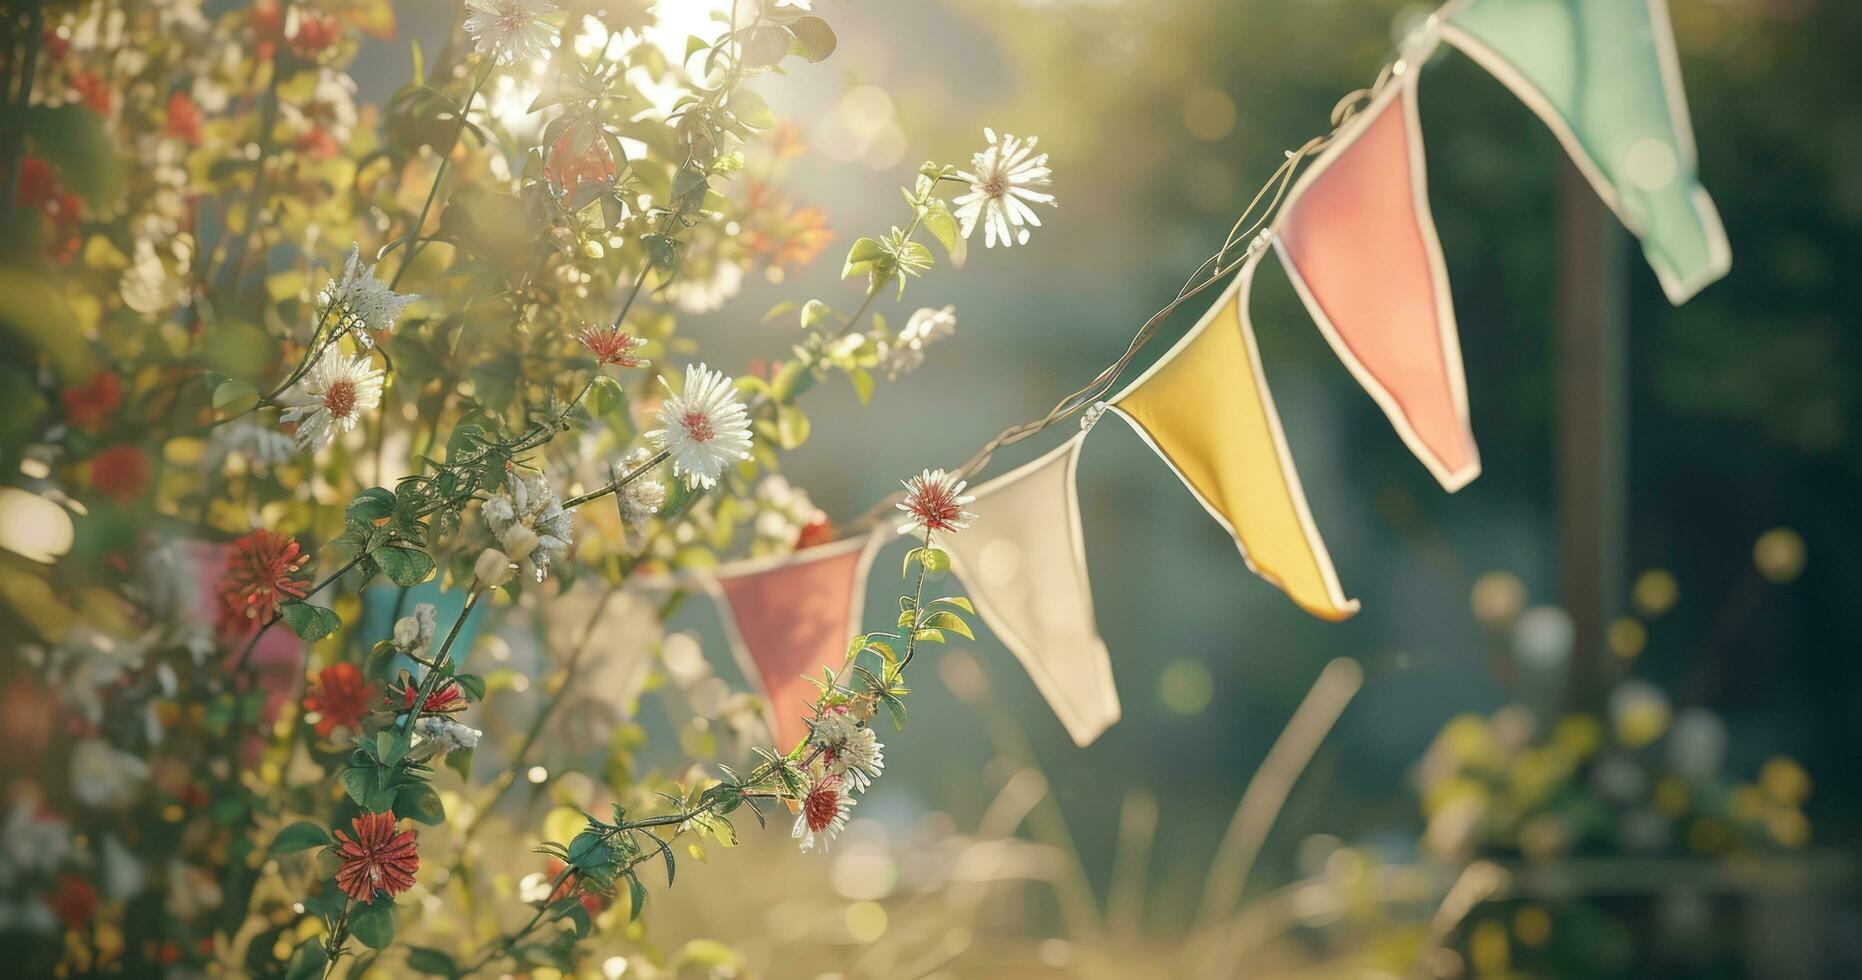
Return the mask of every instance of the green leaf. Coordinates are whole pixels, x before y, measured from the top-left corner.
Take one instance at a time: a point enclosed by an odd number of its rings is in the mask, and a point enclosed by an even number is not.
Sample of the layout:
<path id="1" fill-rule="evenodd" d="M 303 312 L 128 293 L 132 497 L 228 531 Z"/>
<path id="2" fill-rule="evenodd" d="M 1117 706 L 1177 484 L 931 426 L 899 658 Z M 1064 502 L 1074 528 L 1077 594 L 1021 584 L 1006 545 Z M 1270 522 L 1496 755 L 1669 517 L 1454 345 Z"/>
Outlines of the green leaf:
<path id="1" fill-rule="evenodd" d="M 885 695 L 881 698 L 889 713 L 896 730 L 901 731 L 905 726 L 907 711 L 902 699 L 889 695 Z"/>
<path id="2" fill-rule="evenodd" d="M 366 658 L 363 667 L 364 680 L 375 683 L 384 683 L 391 679 L 391 672 L 395 658 L 399 652 L 390 640 L 382 640 L 375 644 Z"/>
<path id="3" fill-rule="evenodd" d="M 845 279 L 866 271 L 876 262 L 886 257 L 886 253 L 880 242 L 870 237 L 861 237 L 851 246 L 845 262 L 841 278 Z"/>
<path id="4" fill-rule="evenodd" d="M 941 630 L 934 628 L 919 628 L 913 635 L 917 641 L 945 644 L 945 637 Z"/>
<path id="5" fill-rule="evenodd" d="M 410 946 L 408 949 L 407 964 L 409 968 L 421 973 L 451 978 L 458 975 L 458 966 L 448 954 L 428 947 Z"/>
<path id="6" fill-rule="evenodd" d="M 848 371 L 849 379 L 860 401 L 863 406 L 869 405 L 875 388 L 875 380 L 871 373 L 863 368 L 855 368 Z"/>
<path id="7" fill-rule="evenodd" d="M 817 299 L 809 299 L 801 309 L 799 318 L 801 327 L 805 329 L 811 328 L 822 319 L 833 312 L 831 306 Z"/>
<path id="8" fill-rule="evenodd" d="M 976 613 L 971 601 L 967 597 L 959 596 L 950 596 L 934 599 L 930 604 L 943 604 L 953 606 L 973 615 Z"/>
<path id="9" fill-rule="evenodd" d="M 968 624 L 957 614 L 947 611 L 936 611 L 927 616 L 922 625 L 926 627 L 942 630 L 948 630 L 973 641 L 975 638 Z"/>
<path id="10" fill-rule="evenodd" d="M 948 554 L 940 549 L 934 548 L 922 549 L 920 558 L 926 571 L 933 574 L 943 573 L 950 568 L 950 559 Z"/>
<path id="11" fill-rule="evenodd" d="M 829 57 L 837 47 L 837 37 L 826 21 L 814 16 L 804 16 L 787 25 L 794 39 L 790 50 L 811 63 L 818 63 Z"/>
<path id="12" fill-rule="evenodd" d="M 332 840 L 325 828 L 316 823 L 308 821 L 298 821 L 282 829 L 273 840 L 268 849 L 268 853 L 275 856 L 294 853 L 311 848 L 330 844 Z"/>
<path id="13" fill-rule="evenodd" d="M 603 375 L 597 377 L 588 395 L 589 410 L 591 414 L 598 418 L 604 417 L 627 404 L 625 394 L 621 384 L 613 378 Z"/>
<path id="14" fill-rule="evenodd" d="M 381 487 L 373 487 L 361 492 L 350 502 L 345 512 L 345 518 L 370 523 L 390 517 L 394 513 L 395 499 L 393 492 Z"/>
<path id="15" fill-rule="evenodd" d="M 731 110 L 744 125 L 757 129 L 769 129 L 776 125 L 776 117 L 764 100 L 754 92 L 746 88 L 739 88 L 730 97 Z"/>
<path id="16" fill-rule="evenodd" d="M 792 450 L 805 443 L 811 430 L 811 423 L 802 409 L 792 404 L 782 404 L 777 406 L 776 426 L 778 446 L 785 450 Z"/>
<path id="17" fill-rule="evenodd" d="M 328 955 L 322 944 L 321 936 L 317 936 L 307 940 L 298 946 L 290 961 L 285 974 L 286 980 L 321 980 L 328 966 Z"/>
<path id="18" fill-rule="evenodd" d="M 254 386 L 244 380 L 229 380 L 215 387 L 212 396 L 212 404 L 215 410 L 237 409 L 243 411 L 257 401 L 258 394 Z"/>
<path id="19" fill-rule="evenodd" d="M 331 610 L 299 601 L 290 601 L 280 607 L 280 616 L 293 633 L 307 642 L 316 642 L 341 628 L 343 621 Z"/>
<path id="20" fill-rule="evenodd" d="M 576 939 L 586 938 L 592 927 L 592 922 L 587 909 L 579 901 L 566 911 L 565 917 L 571 922 Z"/>
<path id="21" fill-rule="evenodd" d="M 395 584 L 405 588 L 418 585 L 432 575 L 436 566 L 431 557 L 423 551 L 399 546 L 385 546 L 371 552 L 371 556 L 380 566 L 384 574 Z"/>
<path id="22" fill-rule="evenodd" d="M 626 875 L 629 887 L 630 903 L 629 920 L 634 921 L 639 919 L 646 903 L 647 892 L 637 875 L 630 871 Z"/>
<path id="23" fill-rule="evenodd" d="M 395 931 L 394 900 L 382 895 L 371 903 L 362 907 L 359 913 L 352 913 L 349 924 L 351 933 L 368 948 L 379 950 L 385 949 L 392 944 Z"/>
<path id="24" fill-rule="evenodd" d="M 456 675 L 454 679 L 468 699 L 474 702 L 478 702 L 484 699 L 487 687 L 485 677 L 472 673 L 462 673 Z"/>
<path id="25" fill-rule="evenodd" d="M 766 68 L 775 66 L 790 50 L 792 35 L 781 27 L 772 25 L 739 31 L 737 36 L 739 41 L 743 66 L 750 68 Z"/>
<path id="26" fill-rule="evenodd" d="M 445 818 L 444 807 L 438 794 L 429 783 L 422 781 L 413 781 L 400 786 L 396 794 L 393 812 L 399 816 L 408 817 L 430 826 L 437 826 L 443 823 Z"/>
<path id="27" fill-rule="evenodd" d="M 471 767 L 474 751 L 473 749 L 458 749 L 447 754 L 445 758 L 445 765 L 459 775 L 462 780 L 471 781 Z"/>

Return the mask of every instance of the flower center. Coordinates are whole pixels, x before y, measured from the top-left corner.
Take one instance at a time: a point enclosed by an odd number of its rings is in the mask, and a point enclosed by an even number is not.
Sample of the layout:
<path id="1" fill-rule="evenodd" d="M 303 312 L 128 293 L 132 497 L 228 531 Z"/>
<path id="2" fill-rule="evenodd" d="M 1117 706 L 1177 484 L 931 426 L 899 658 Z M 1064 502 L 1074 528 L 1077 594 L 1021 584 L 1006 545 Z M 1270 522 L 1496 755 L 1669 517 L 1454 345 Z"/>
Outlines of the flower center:
<path id="1" fill-rule="evenodd" d="M 818 786 L 807 795 L 804 804 L 804 809 L 807 825 L 812 832 L 820 832 L 828 828 L 839 811 L 838 792 L 832 787 Z"/>
<path id="2" fill-rule="evenodd" d="M 703 412 L 696 409 L 690 409 L 681 418 L 681 424 L 687 431 L 687 435 L 692 441 L 700 443 L 708 442 L 715 437 L 716 433 L 708 416 Z"/>
<path id="3" fill-rule="evenodd" d="M 1001 173 L 990 174 L 983 184 L 983 189 L 986 195 L 991 198 L 1000 198 L 1004 196 L 1008 188 L 1006 179 Z"/>
<path id="4" fill-rule="evenodd" d="M 323 397 L 323 405 L 331 415 L 338 418 L 346 418 L 351 415 L 355 408 L 357 391 L 353 381 L 343 379 L 332 383 L 326 390 Z"/>

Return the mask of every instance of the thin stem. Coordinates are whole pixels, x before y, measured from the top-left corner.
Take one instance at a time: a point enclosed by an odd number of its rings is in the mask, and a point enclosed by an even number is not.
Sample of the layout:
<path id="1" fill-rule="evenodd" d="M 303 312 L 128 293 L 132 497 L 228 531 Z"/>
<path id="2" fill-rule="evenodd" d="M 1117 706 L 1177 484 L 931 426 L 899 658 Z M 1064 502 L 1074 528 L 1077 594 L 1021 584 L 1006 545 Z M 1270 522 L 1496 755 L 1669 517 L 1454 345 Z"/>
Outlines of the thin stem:
<path id="1" fill-rule="evenodd" d="M 265 632 L 282 619 L 282 610 L 273 614 L 250 639 L 233 665 L 232 673 L 237 676 L 244 670 L 255 648 Z M 316 584 L 306 592 L 303 598 L 296 601 L 305 601 L 335 581 L 339 577 L 357 566 L 366 555 L 356 557 Z"/>
<path id="2" fill-rule="evenodd" d="M 468 597 L 460 616 L 454 622 L 433 661 L 433 667 L 424 676 L 413 703 L 402 726 L 403 734 L 409 733 L 432 694 L 438 689 L 443 669 L 447 662 L 453 644 L 476 605 L 486 590 L 475 582 L 475 587 Z"/>
<path id="3" fill-rule="evenodd" d="M 451 155 L 463 132 L 473 102 L 492 72 L 496 62 L 488 57 L 484 62 L 467 97 L 460 110 L 452 133 L 445 150 L 440 155 L 440 162 L 428 193 L 418 215 L 405 234 L 400 244 L 402 255 L 396 272 L 387 285 L 390 290 L 395 289 L 412 262 L 414 245 L 424 225 L 450 164 Z"/>
<path id="4" fill-rule="evenodd" d="M 671 449 L 663 449 L 634 469 L 619 477 L 603 487 L 569 499 L 562 503 L 563 509 L 568 510 L 615 492 L 625 487 L 670 457 Z"/>
<path id="5" fill-rule="evenodd" d="M 927 571 L 924 555 L 921 553 L 914 596 L 913 609 L 914 613 L 910 635 L 908 636 L 906 650 L 902 656 L 899 669 L 901 673 L 910 664 L 915 652 L 915 645 L 923 615 L 922 606 L 922 594 Z M 928 551 L 932 546 L 933 531 L 927 526 L 925 531 L 923 548 Z"/>

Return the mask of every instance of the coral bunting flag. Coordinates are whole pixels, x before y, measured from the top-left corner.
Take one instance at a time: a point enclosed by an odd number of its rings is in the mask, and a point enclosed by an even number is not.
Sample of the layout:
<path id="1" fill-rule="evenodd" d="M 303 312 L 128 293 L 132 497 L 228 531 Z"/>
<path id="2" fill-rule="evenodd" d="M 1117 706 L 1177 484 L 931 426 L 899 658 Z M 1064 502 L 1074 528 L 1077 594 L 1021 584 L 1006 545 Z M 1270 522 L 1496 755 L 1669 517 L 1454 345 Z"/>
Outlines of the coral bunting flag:
<path id="1" fill-rule="evenodd" d="M 1445 267 L 1428 201 L 1417 104 L 1416 78 L 1424 51 L 1414 51 L 1382 93 L 1349 122 L 1293 188 L 1278 223 L 1275 245 L 1302 301 L 1339 357 L 1384 411 L 1410 449 L 1448 491 L 1455 491 L 1479 475 L 1480 463 L 1470 427 L 1460 347 Z"/>
<path id="2" fill-rule="evenodd" d="M 1443 37 L 1493 74 L 1546 122 L 1600 196 L 1639 240 L 1669 300 L 1677 306 L 1730 271 L 1731 251 L 1714 204 L 1697 179 L 1696 149 L 1665 0 L 1470 0 L 1453 9 L 1442 29 Z"/>
<path id="3" fill-rule="evenodd" d="M 1075 480 L 1084 431 L 1045 455 L 975 489 L 971 510 L 979 516 L 968 530 L 939 540 L 975 605 L 979 617 L 1020 661 L 1077 746 L 1087 745 L 1121 716 L 1107 649 L 1097 630 L 1086 563 Z"/>
<path id="4" fill-rule="evenodd" d="M 1326 620 L 1341 620 L 1356 612 L 1359 603 L 1344 597 L 1327 551 L 1314 525 L 1262 369 L 1247 310 L 1253 275 L 1263 252 L 1256 248 L 1218 301 L 1189 333 L 1110 403 L 1110 408 L 1128 421 L 1173 470 L 1206 510 L 1229 531 L 1251 569 L 1285 591 L 1300 607 Z"/>
<path id="5" fill-rule="evenodd" d="M 745 675 L 761 685 L 765 700 L 765 715 L 778 746 L 786 750 L 808 734 L 804 715 L 819 691 L 806 677 L 820 677 L 824 668 L 839 672 L 863 611 L 867 573 L 885 534 L 875 533 L 822 545 L 775 558 L 736 563 L 718 568 L 705 581 L 718 600 L 733 653 Z"/>

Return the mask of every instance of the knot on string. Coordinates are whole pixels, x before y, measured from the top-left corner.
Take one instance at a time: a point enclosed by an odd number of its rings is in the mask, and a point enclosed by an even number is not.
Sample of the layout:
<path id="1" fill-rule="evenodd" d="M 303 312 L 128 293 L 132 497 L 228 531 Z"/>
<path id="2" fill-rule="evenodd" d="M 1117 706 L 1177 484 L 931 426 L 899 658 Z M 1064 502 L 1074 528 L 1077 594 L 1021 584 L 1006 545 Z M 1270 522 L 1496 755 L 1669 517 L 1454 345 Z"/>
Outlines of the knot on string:
<path id="1" fill-rule="evenodd" d="M 1090 431 L 1097 423 L 1104 414 L 1108 407 L 1107 403 L 1102 400 L 1096 402 L 1085 410 L 1080 419 L 1080 427 L 1082 431 Z"/>

